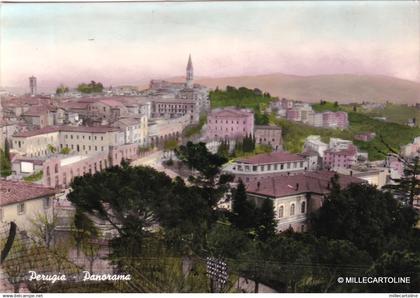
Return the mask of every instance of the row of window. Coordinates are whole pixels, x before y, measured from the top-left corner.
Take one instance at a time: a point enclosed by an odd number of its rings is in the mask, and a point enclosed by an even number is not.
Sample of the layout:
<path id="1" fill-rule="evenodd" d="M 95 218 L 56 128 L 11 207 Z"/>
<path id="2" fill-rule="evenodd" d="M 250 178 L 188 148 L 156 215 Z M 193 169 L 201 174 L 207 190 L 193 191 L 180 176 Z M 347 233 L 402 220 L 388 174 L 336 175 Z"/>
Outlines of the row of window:
<path id="1" fill-rule="evenodd" d="M 303 168 L 305 162 L 301 161 L 299 162 L 292 162 L 276 164 L 260 165 L 261 166 L 253 165 L 255 166 L 245 165 L 237 165 L 237 167 L 233 167 L 233 170 L 244 171 L 250 171 L 252 167 L 252 171 L 255 172 L 259 171 L 261 172 L 274 170 L 280 170 L 294 168 L 298 168 L 299 164 L 299 168 Z"/>
<path id="2" fill-rule="evenodd" d="M 279 206 L 277 214 L 278 218 L 283 218 L 284 216 L 284 205 L 280 205 L 282 206 Z M 294 216 L 295 214 L 295 203 L 291 203 L 289 208 L 290 208 L 289 216 Z M 300 213 L 302 214 L 306 212 L 306 203 L 304 200 L 301 204 L 300 209 Z"/>
<path id="3" fill-rule="evenodd" d="M 234 121 L 236 120 L 231 120 L 231 124 L 234 124 L 236 121 L 236 124 L 239 124 L 239 121 L 238 120 Z M 224 123 L 224 120 L 219 120 L 219 123 L 222 124 Z M 212 120 L 210 119 L 209 118 L 208 123 L 212 123 Z M 225 120 L 225 123 L 228 124 L 229 122 L 229 120 Z M 216 125 L 218 122 L 218 120 L 215 120 Z M 246 122 L 244 119 L 243 124 L 246 124 Z"/>
<path id="4" fill-rule="evenodd" d="M 71 140 L 72 138 L 73 140 L 73 136 L 72 134 L 70 135 L 65 134 L 65 139 L 68 139 L 69 135 Z M 76 139 L 79 139 L 79 135 L 76 135 Z M 85 139 L 85 135 L 82 135 L 82 139 Z M 91 136 L 88 136 L 88 140 L 91 140 Z M 97 136 L 94 136 L 94 140 L 97 140 Z M 101 136 L 101 141 L 103 141 L 103 136 Z"/>

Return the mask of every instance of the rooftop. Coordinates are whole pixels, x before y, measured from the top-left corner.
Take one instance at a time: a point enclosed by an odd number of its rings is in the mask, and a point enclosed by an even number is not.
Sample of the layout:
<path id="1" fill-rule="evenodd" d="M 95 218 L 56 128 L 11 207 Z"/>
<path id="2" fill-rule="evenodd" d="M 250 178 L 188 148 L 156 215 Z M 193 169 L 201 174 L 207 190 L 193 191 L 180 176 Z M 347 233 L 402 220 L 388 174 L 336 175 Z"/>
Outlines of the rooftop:
<path id="1" fill-rule="evenodd" d="M 55 194 L 57 192 L 52 188 L 50 188 L 35 184 L 18 181 L 14 181 L 0 180 L 0 206 L 3 206 L 16 203 L 23 202 L 29 200 L 46 196 L 50 196 Z"/>
<path id="2" fill-rule="evenodd" d="M 22 132 L 20 132 L 15 134 L 14 137 L 29 137 L 55 132 L 76 132 L 97 133 L 104 133 L 114 131 L 119 131 L 119 129 L 117 128 L 106 126 L 50 126 L 39 129 Z"/>
<path id="3" fill-rule="evenodd" d="M 210 116 L 215 117 L 247 117 L 253 115 L 253 114 L 251 111 L 247 110 L 242 110 L 231 108 L 226 108 L 222 109 L 216 109 L 211 111 Z"/>
<path id="4" fill-rule="evenodd" d="M 306 173 L 289 176 L 275 176 L 263 178 L 259 181 L 253 181 L 247 184 L 247 192 L 251 193 L 275 198 L 307 193 L 326 194 L 330 192 L 331 180 L 337 172 L 329 171 L 317 171 L 313 172 L 306 172 Z M 346 188 L 352 183 L 361 183 L 365 182 L 364 180 L 351 176 L 342 175 L 338 174 L 339 177 L 338 182 L 341 188 Z"/>

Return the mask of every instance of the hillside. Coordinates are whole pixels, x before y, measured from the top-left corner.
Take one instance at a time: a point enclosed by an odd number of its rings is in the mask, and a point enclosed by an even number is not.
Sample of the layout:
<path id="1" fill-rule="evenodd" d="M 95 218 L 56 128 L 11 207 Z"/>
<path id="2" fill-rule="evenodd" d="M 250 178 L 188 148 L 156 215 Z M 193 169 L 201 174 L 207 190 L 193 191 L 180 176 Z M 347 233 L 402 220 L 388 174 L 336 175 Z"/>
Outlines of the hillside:
<path id="1" fill-rule="evenodd" d="M 321 99 L 343 103 L 367 101 L 403 103 L 412 104 L 420 101 L 420 83 L 391 77 L 367 75 L 349 75 L 351 74 L 335 75 L 299 76 L 280 74 L 270 74 L 266 75 L 214 78 L 202 77 L 196 78 L 196 82 L 203 84 L 212 88 L 216 87 L 223 88 L 227 85 L 238 87 L 243 86 L 250 88 L 258 88 L 275 96 L 314 102 Z M 172 78 L 181 82 L 183 78 Z"/>

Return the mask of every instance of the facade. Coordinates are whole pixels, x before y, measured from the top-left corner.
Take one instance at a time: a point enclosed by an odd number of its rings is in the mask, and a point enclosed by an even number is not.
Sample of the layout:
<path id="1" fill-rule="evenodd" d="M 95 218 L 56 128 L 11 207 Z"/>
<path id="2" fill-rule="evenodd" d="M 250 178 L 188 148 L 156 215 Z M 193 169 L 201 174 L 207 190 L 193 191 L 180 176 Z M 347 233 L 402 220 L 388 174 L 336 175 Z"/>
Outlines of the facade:
<path id="1" fill-rule="evenodd" d="M 323 158 L 324 154 L 324 152 L 328 149 L 328 145 L 325 143 L 321 141 L 321 137 L 318 135 L 311 135 L 306 138 L 304 144 L 304 151 L 313 151 L 317 152 L 320 157 Z"/>
<path id="2" fill-rule="evenodd" d="M 246 158 L 239 159 L 231 163 L 227 164 L 223 170 L 225 172 L 234 175 L 236 180 L 240 179 L 246 182 L 258 180 L 268 176 L 279 175 L 291 175 L 301 173 L 307 169 L 307 162 L 304 157 L 286 152 L 272 152 L 274 153 L 261 154 Z"/>
<path id="3" fill-rule="evenodd" d="M 30 77 L 29 78 L 29 82 L 30 94 L 31 96 L 35 96 L 37 93 L 37 81 L 36 77 L 32 76 Z"/>
<path id="4" fill-rule="evenodd" d="M 406 157 L 411 158 L 413 158 L 417 156 L 420 156 L 420 136 L 418 137 L 416 137 L 411 144 L 408 144 L 401 147 L 401 154 Z"/>
<path id="5" fill-rule="evenodd" d="M 90 103 L 88 107 L 89 118 L 93 120 L 108 124 L 117 121 L 121 117 L 128 115 L 128 111 L 126 107 L 119 101 L 112 99 L 101 99 L 101 100 Z"/>
<path id="6" fill-rule="evenodd" d="M 323 120 L 323 127 L 326 128 L 336 128 L 343 129 L 347 128 L 349 124 L 348 120 L 348 116 L 346 112 L 332 112 L 328 111 L 323 113 L 322 112 Z"/>
<path id="7" fill-rule="evenodd" d="M 62 126 L 56 127 L 52 126 L 37 130 L 22 132 L 15 134 L 12 138 L 12 148 L 21 155 L 29 157 L 38 157 L 50 155 L 49 149 L 49 145 L 53 147 L 57 150 L 68 148 L 73 152 L 78 152 L 82 154 L 89 154 L 99 152 L 109 152 L 109 146 L 117 146 L 125 143 L 125 139 L 124 132 L 117 128 L 102 126 L 95 127 L 79 126 Z"/>
<path id="8" fill-rule="evenodd" d="M 257 144 L 263 144 L 271 146 L 274 151 L 281 151 L 283 142 L 282 139 L 282 131 L 281 127 L 275 126 L 263 126 L 255 125 L 255 131 L 254 136 Z"/>
<path id="9" fill-rule="evenodd" d="M 39 185 L 22 182 L 0 180 L 0 222 L 9 222 L 13 221 L 16 223 L 20 230 L 30 231 L 32 227 L 32 222 L 38 215 L 53 216 L 54 200 L 56 193 L 54 189 Z"/>
<path id="10" fill-rule="evenodd" d="M 148 134 L 148 144 L 152 146 L 159 146 L 163 145 L 165 141 L 172 139 L 177 139 L 181 136 L 184 129 L 190 124 L 190 120 L 189 115 L 186 115 L 178 118 L 168 119 L 160 119 L 149 121 Z"/>
<path id="11" fill-rule="evenodd" d="M 280 232 L 291 228 L 295 231 L 300 232 L 306 231 L 308 227 L 307 219 L 309 214 L 317 210 L 321 207 L 326 196 L 330 193 L 332 184 L 331 180 L 336 173 L 327 171 L 319 171 L 315 172 L 308 172 L 290 176 L 277 176 L 267 177 L 257 181 L 253 181 L 246 184 L 247 194 L 250 199 L 255 201 L 257 205 L 262 204 L 264 199 L 272 199 L 275 212 L 275 219 L 277 222 L 277 231 Z M 343 189 L 352 183 L 363 183 L 363 180 L 350 176 L 339 175 L 338 182 Z"/>
<path id="12" fill-rule="evenodd" d="M 26 111 L 21 114 L 22 119 L 26 122 L 28 126 L 38 127 L 39 128 L 43 128 L 48 126 L 52 126 L 54 123 L 54 118 L 53 113 L 51 113 L 47 107 L 43 106 L 32 106 Z"/>
<path id="13" fill-rule="evenodd" d="M 208 114 L 207 119 L 207 125 L 206 138 L 209 140 L 219 140 L 226 139 L 228 140 L 244 138 L 245 136 L 254 135 L 254 115 L 252 111 L 245 109 L 241 109 L 225 108 L 223 109 L 217 109 L 213 110 Z"/>
<path id="14" fill-rule="evenodd" d="M 342 168 L 349 168 L 357 163 L 357 149 L 355 145 L 350 145 L 346 148 L 337 147 L 328 149 L 324 152 L 323 165 L 325 169 L 329 169 L 336 170 Z"/>
<path id="15" fill-rule="evenodd" d="M 364 180 L 368 183 L 372 185 L 376 186 L 380 189 L 389 182 L 389 170 L 384 167 L 366 167 L 354 166 L 350 168 L 340 168 L 336 171 L 341 174 L 356 177 Z"/>
<path id="16" fill-rule="evenodd" d="M 139 115 L 136 117 L 122 118 L 112 124 L 112 126 L 118 128 L 124 132 L 124 143 L 127 144 L 135 143 L 142 147 L 147 146 L 148 142 L 148 120 L 147 116 L 143 115 Z"/>
<path id="17" fill-rule="evenodd" d="M 190 123 L 197 123 L 199 119 L 199 112 L 197 111 L 198 107 L 196 103 L 192 100 L 186 99 L 170 99 L 172 100 L 164 99 L 159 100 L 154 100 L 153 117 L 158 118 L 176 118 L 181 117 L 185 115 L 189 115 Z"/>

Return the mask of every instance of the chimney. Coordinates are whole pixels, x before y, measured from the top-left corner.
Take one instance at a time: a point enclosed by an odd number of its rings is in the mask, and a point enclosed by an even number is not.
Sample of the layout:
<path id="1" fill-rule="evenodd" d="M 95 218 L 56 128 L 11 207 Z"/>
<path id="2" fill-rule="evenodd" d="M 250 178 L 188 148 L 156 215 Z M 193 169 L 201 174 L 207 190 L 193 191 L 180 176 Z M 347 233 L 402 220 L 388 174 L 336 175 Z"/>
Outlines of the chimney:
<path id="1" fill-rule="evenodd" d="M 299 188 L 299 183 L 296 183 L 296 190 L 295 188 L 296 192 Z"/>

